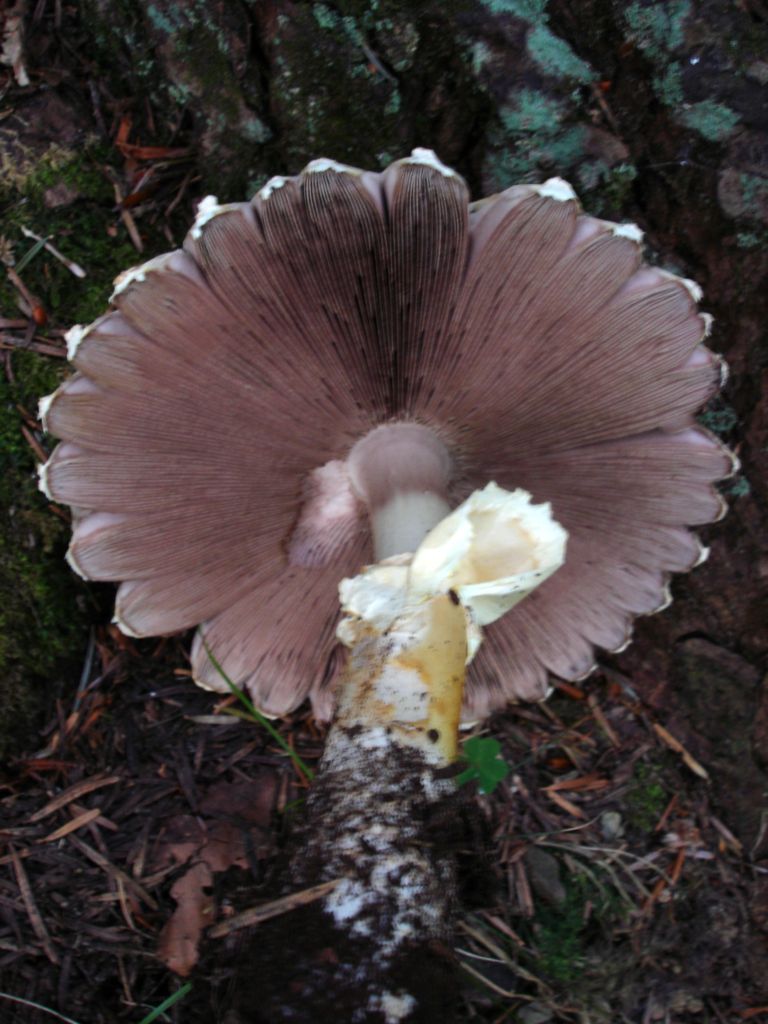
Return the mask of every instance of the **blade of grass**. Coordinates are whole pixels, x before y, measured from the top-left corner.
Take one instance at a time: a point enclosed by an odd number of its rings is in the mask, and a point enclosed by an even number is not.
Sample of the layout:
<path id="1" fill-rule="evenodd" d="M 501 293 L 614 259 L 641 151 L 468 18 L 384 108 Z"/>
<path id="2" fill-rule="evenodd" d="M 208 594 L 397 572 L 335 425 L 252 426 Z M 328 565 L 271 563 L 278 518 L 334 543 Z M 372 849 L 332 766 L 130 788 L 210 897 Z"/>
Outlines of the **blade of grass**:
<path id="1" fill-rule="evenodd" d="M 16 996 L 6 993 L 0 992 L 0 999 L 4 999 L 14 1003 L 38 1010 L 68 1024 L 78 1024 L 78 1022 L 50 1008 L 38 1003 Z"/>
<path id="2" fill-rule="evenodd" d="M 314 773 L 293 748 L 289 745 L 272 724 L 255 706 L 246 695 L 228 676 L 213 654 L 205 639 L 203 645 L 210 661 L 214 668 L 226 683 L 231 691 L 244 706 L 253 720 L 264 728 L 274 740 L 289 756 L 308 781 L 313 781 Z"/>
<path id="3" fill-rule="evenodd" d="M 20 274 L 24 269 L 38 254 L 45 246 L 47 239 L 43 238 L 35 242 L 25 254 L 17 261 L 15 269 Z"/>
<path id="4" fill-rule="evenodd" d="M 253 724 L 253 717 L 250 712 L 245 711 L 238 708 L 229 707 L 225 707 L 220 710 L 219 714 L 225 715 L 245 721 Z"/>
<path id="5" fill-rule="evenodd" d="M 164 1011 L 168 1009 L 187 994 L 192 989 L 192 984 L 187 982 L 155 1008 L 140 1021 L 139 1024 L 150 1024 L 158 1018 Z"/>

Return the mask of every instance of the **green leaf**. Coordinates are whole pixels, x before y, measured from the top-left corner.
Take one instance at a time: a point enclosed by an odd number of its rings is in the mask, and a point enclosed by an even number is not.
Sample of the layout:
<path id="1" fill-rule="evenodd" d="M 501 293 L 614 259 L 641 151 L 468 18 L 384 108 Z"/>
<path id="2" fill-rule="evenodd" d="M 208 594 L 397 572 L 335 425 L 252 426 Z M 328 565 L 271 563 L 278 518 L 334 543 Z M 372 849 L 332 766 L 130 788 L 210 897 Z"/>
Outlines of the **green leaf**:
<path id="1" fill-rule="evenodd" d="M 166 999 L 142 1019 L 138 1024 L 150 1024 L 163 1014 L 168 1009 L 186 995 L 192 989 L 192 984 L 188 982 L 181 986 L 178 990 Z"/>
<path id="2" fill-rule="evenodd" d="M 481 792 L 490 794 L 502 780 L 509 774 L 510 768 L 501 756 L 501 745 L 495 738 L 472 737 L 466 741 L 461 758 L 467 765 L 464 771 L 459 774 L 456 781 L 460 786 L 472 781 L 476 781 Z"/>

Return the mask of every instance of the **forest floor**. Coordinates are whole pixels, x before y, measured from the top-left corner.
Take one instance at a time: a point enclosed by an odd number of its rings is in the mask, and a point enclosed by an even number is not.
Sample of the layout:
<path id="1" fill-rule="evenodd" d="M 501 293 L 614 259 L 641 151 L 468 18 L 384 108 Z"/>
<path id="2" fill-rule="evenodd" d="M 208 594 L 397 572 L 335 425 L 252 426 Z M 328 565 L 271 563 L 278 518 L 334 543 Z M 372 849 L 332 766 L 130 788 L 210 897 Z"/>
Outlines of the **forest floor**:
<path id="1" fill-rule="evenodd" d="M 234 698 L 214 699 L 190 685 L 181 641 L 134 644 L 109 627 L 96 630 L 79 680 L 59 701 L 39 748 L 14 760 L 12 776 L 1 789 L 0 992 L 27 1002 L 3 1008 L 3 1020 L 40 1024 L 52 1018 L 35 1003 L 83 1024 L 114 1021 L 138 1022 L 174 993 L 182 993 L 164 1019 L 187 1022 L 221 1020 L 238 957 L 239 934 L 226 928 L 234 914 L 280 897 L 286 835 L 306 793 L 306 780 L 264 730 L 231 714 Z M 466 836 L 460 853 L 463 910 L 456 931 L 456 951 L 464 979 L 462 1020 L 496 1022 L 726 1022 L 768 1019 L 768 959 L 763 927 L 768 916 L 768 878 L 713 807 L 719 784 L 619 671 L 605 670 L 584 689 L 566 684 L 544 705 L 512 708 L 487 724 L 512 771 L 491 796 L 462 789 Z M 306 713 L 280 723 L 281 735 L 313 767 L 322 749 L 323 732 Z"/>
<path id="2" fill-rule="evenodd" d="M 116 93 L 111 74 L 94 62 L 75 12 L 42 2 L 27 11 L 27 41 L 0 74 L 0 258 L 10 271 L 0 283 L 0 501 L 5 519 L 0 547 L 0 757 L 0 1019 L 11 1024 L 215 1021 L 225 1012 L 240 944 L 233 915 L 280 898 L 287 839 L 308 782 L 262 728 L 237 716 L 235 698 L 215 698 L 191 685 L 184 638 L 134 642 L 108 624 L 111 591 L 71 580 L 62 562 L 69 512 L 47 504 L 36 489 L 35 464 L 45 460 L 52 444 L 37 419 L 36 402 L 67 373 L 64 330 L 99 315 L 116 272 L 180 243 L 202 189 L 199 132 L 183 104 L 175 120 L 146 94 Z M 463 787 L 462 906 L 454 943 L 463 979 L 460 1021 L 533 1024 L 705 1024 L 768 1021 L 768 695 L 760 668 L 765 654 L 765 622 L 757 616 L 750 568 L 765 514 L 744 476 L 729 484 L 732 515 L 706 537 L 714 552 L 695 583 L 679 585 L 674 608 L 640 630 L 628 654 L 607 659 L 584 685 L 559 684 L 546 704 L 512 707 L 482 726 L 500 742 L 510 773 L 491 795 Z M 724 275 L 754 273 L 755 242 L 736 243 L 738 223 L 719 221 L 715 236 L 700 237 L 698 211 L 669 215 L 658 180 L 640 164 L 630 214 L 646 221 L 659 244 L 670 243 L 671 217 L 697 278 L 706 272 L 731 334 L 736 384 L 708 410 L 709 424 L 747 459 L 762 453 L 768 416 L 748 349 L 761 308 L 756 299 L 734 313 Z M 282 737 L 311 767 L 320 755 L 325 731 L 303 710 L 278 724 Z M 645 127 L 626 130 L 627 152 L 640 152 Z M 66 260 L 39 246 L 22 228 L 51 239 Z M 468 156 L 467 178 L 482 179 L 477 159 Z M 713 257 L 724 237 L 726 256 Z"/>

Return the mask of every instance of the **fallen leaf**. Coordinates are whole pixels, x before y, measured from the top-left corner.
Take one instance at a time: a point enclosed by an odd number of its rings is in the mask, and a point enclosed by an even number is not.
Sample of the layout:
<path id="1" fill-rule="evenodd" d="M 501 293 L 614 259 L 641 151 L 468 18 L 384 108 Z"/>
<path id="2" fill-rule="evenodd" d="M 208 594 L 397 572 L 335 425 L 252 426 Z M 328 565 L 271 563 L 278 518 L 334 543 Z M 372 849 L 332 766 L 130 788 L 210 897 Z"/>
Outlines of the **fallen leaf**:
<path id="1" fill-rule="evenodd" d="M 211 890 L 214 874 L 236 867 L 248 868 L 245 841 L 247 830 L 254 829 L 268 836 L 278 785 L 277 774 L 265 770 L 256 779 L 234 783 L 223 782 L 212 785 L 200 803 L 200 816 L 178 815 L 168 821 L 160 834 L 153 858 L 157 870 L 174 863 L 189 867 L 174 883 L 170 893 L 178 906 L 161 931 L 157 954 L 168 968 L 183 977 L 188 975 L 197 962 L 199 944 L 203 931 L 216 920 L 216 909 Z"/>
<path id="2" fill-rule="evenodd" d="M 162 930 L 158 945 L 158 958 L 173 972 L 183 977 L 187 977 L 197 962 L 199 942 L 203 931 L 212 921 L 214 913 L 214 901 L 211 892 L 213 873 L 206 863 L 199 862 L 192 867 L 174 883 L 170 893 L 178 906 Z"/>

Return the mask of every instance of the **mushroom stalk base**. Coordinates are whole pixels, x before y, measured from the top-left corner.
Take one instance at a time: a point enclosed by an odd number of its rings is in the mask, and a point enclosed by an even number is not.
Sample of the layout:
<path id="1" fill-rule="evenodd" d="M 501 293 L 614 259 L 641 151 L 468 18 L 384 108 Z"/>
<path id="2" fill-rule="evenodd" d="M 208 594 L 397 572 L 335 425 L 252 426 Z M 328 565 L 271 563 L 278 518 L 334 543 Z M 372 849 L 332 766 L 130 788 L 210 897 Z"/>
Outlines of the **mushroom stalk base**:
<path id="1" fill-rule="evenodd" d="M 551 518 L 549 506 L 532 506 L 527 492 L 507 492 L 491 482 L 433 527 L 412 555 L 393 555 L 340 582 L 339 592 L 344 615 L 336 634 L 349 649 L 348 666 L 337 693 L 337 713 L 309 800 L 298 853 L 290 868 L 294 890 L 334 881 L 334 889 L 319 902 L 303 908 L 274 929 L 258 932 L 258 956 L 253 956 L 253 1011 L 244 1020 L 321 1024 L 326 1021 L 428 1024 L 453 1021 L 455 979 L 449 942 L 455 894 L 455 866 L 451 850 L 456 848 L 457 796 L 452 778 L 468 649 L 476 650 L 483 636 L 479 625 L 495 621 L 557 568 L 563 561 L 566 534 Z M 362 472 L 372 460 L 361 459 Z"/>
<path id="2" fill-rule="evenodd" d="M 258 958 L 252 962 L 255 1017 L 241 1009 L 242 1020 L 321 1022 L 447 1022 L 453 1019 L 456 981 L 450 938 L 455 895 L 455 866 L 452 848 L 458 845 L 455 784 L 452 767 L 463 685 L 466 642 L 463 612 L 442 594 L 405 614 L 382 636 L 369 631 L 351 649 L 339 707 L 310 797 L 291 871 L 292 888 L 302 889 L 323 881 L 339 880 L 335 888 L 323 901 L 304 908 L 276 925 L 287 929 L 284 938 L 265 929 L 254 936 L 259 945 Z M 270 977 L 280 978 L 269 997 Z"/>

